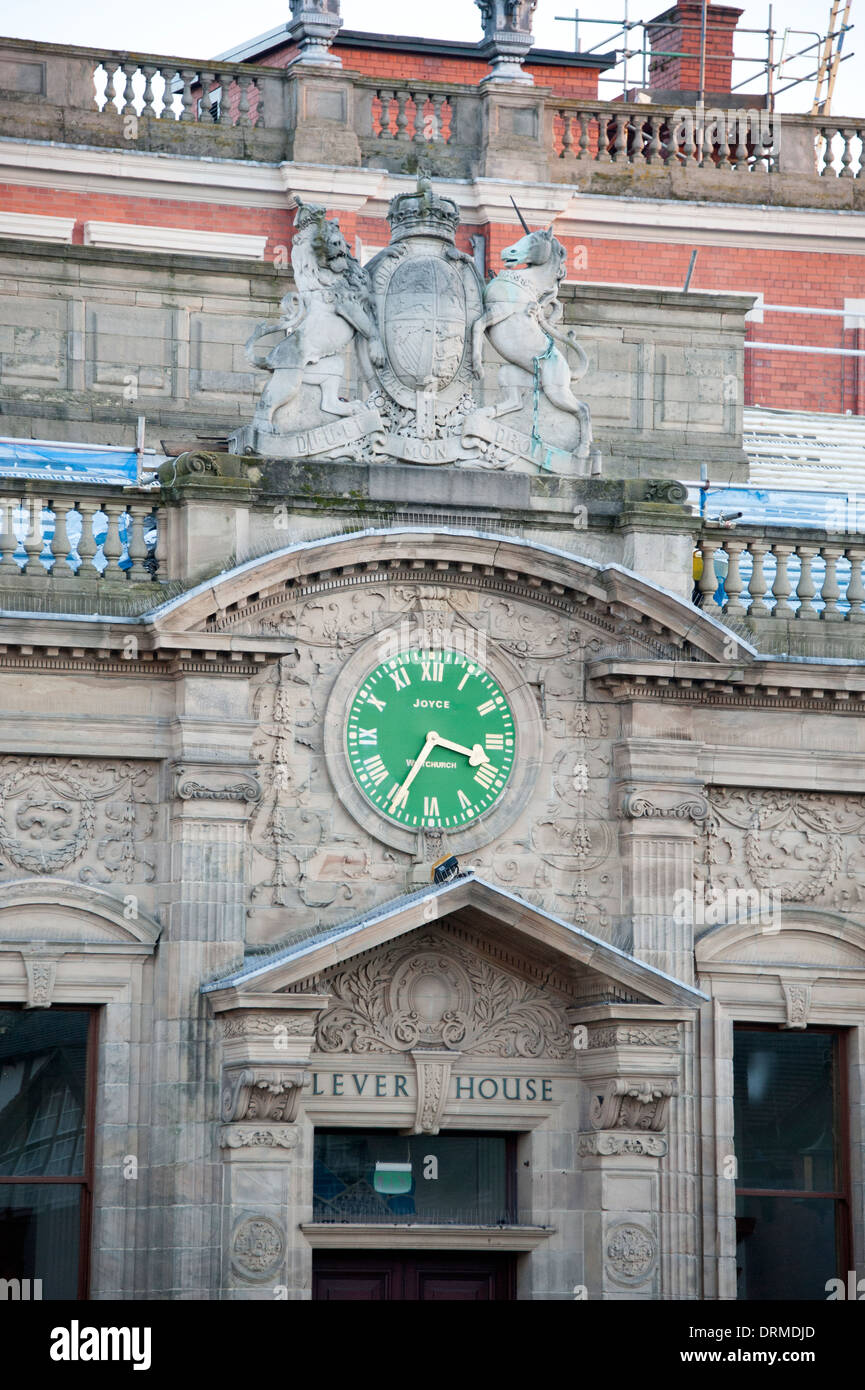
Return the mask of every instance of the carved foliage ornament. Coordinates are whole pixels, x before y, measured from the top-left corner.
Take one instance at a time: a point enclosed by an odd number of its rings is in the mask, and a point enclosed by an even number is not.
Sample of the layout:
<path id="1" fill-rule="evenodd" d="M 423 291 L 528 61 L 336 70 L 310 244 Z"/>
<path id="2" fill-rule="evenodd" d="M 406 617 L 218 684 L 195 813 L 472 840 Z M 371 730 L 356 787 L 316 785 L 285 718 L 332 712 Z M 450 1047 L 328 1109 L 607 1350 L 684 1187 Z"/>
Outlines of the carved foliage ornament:
<path id="1" fill-rule="evenodd" d="M 267 1120 L 277 1122 L 291 1123 L 296 1116 L 302 1088 L 311 1078 L 304 1070 L 274 1067 L 266 1069 L 253 1068 L 227 1069 L 224 1075 L 222 1098 L 222 1120 L 227 1123 L 248 1120 Z"/>
<path id="2" fill-rule="evenodd" d="M 617 1156 L 621 1155 L 663 1157 L 667 1152 L 667 1141 L 652 1133 L 634 1133 L 611 1131 L 580 1134 L 578 1138 L 578 1153 L 579 1157 L 594 1156 Z"/>
<path id="3" fill-rule="evenodd" d="M 11 757 L 0 760 L 0 867 L 8 865 L 37 874 L 58 874 L 90 852 L 99 863 L 79 869 L 80 880 L 93 883 L 152 881 L 154 866 L 142 850 L 141 841 L 150 835 L 156 811 L 151 799 L 153 768 L 148 764 L 81 759 Z"/>
<path id="4" fill-rule="evenodd" d="M 337 1001 L 318 1018 L 317 1047 L 322 1052 L 403 1052 L 425 1045 L 489 1056 L 566 1058 L 572 1055 L 571 1033 L 554 1002 L 525 982 L 496 968 L 442 935 L 431 933 L 407 944 L 380 953 L 329 978 L 324 987 Z"/>
<path id="5" fill-rule="evenodd" d="M 609 1081 L 604 1095 L 593 1097 L 590 1110 L 590 1119 L 593 1129 L 600 1130 L 630 1129 L 658 1132 L 663 1130 L 670 1098 L 676 1093 L 676 1084 L 672 1079 L 616 1078 Z"/>

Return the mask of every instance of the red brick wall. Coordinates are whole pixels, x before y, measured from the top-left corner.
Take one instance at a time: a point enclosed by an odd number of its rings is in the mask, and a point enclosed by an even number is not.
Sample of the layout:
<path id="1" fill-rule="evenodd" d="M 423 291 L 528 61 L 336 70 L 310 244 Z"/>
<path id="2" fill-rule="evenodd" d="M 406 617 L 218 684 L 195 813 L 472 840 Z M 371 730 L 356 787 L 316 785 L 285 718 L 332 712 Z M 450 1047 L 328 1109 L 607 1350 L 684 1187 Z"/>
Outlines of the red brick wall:
<path id="1" fill-rule="evenodd" d="M 450 57 L 351 47 L 338 45 L 336 49 L 344 68 L 395 86 L 423 81 L 448 83 L 473 87 L 491 74 L 489 64 L 481 59 Z M 598 69 L 527 62 L 524 67 L 532 76 L 536 85 L 551 88 L 555 95 L 565 97 L 598 96 Z M 284 67 L 297 52 L 297 45 L 292 45 L 272 52 L 263 61 L 265 65 Z"/>
<path id="2" fill-rule="evenodd" d="M 654 51 L 690 55 L 682 57 L 652 57 L 649 62 L 650 86 L 652 90 L 697 92 L 699 88 L 700 29 L 702 6 L 694 0 L 680 0 L 679 4 L 657 18 L 670 17 L 670 24 L 647 31 L 648 42 Z M 729 93 L 732 81 L 732 59 L 734 30 L 743 11 L 732 7 L 709 4 L 707 10 L 705 89 L 707 93 Z"/>

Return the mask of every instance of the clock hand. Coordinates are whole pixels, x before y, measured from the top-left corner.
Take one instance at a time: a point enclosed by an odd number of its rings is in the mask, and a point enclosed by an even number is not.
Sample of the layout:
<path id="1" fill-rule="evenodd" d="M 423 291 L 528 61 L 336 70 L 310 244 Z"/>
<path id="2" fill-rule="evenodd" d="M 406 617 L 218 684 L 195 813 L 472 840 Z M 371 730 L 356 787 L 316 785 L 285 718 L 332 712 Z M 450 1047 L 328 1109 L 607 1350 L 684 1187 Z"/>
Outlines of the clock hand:
<path id="1" fill-rule="evenodd" d="M 441 737 L 437 737 L 436 746 L 465 755 L 469 760 L 470 766 L 474 767 L 489 762 L 488 756 L 477 742 L 470 748 Z"/>
<path id="2" fill-rule="evenodd" d="M 391 814 L 401 807 L 407 804 L 409 787 L 432 750 L 439 742 L 438 734 L 434 731 L 427 733 L 426 740 L 420 753 L 408 773 L 404 781 L 394 796 L 389 808 Z"/>

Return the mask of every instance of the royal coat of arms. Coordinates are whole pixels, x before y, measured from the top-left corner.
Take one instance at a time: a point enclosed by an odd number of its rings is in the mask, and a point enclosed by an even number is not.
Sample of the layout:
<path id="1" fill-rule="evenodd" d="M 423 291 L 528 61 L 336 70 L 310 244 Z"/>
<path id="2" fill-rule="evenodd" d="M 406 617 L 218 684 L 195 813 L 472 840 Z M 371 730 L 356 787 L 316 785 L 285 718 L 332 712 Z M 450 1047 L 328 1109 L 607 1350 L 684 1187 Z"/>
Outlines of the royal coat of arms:
<path id="1" fill-rule="evenodd" d="M 572 332 L 563 328 L 556 289 L 564 274 L 564 249 L 549 229 L 529 232 L 501 254 L 505 268 L 485 286 L 473 258 L 456 248 L 459 208 L 421 177 L 415 190 L 397 195 L 389 205 L 390 244 L 364 267 L 352 256 L 338 227 L 321 208 L 299 204 L 291 258 L 296 290 L 283 297 L 281 318 L 258 324 L 246 347 L 252 363 L 270 373 L 251 424 L 234 441 L 235 449 L 272 456 L 504 468 L 575 475 L 589 471 L 591 428 L 588 407 L 573 394 L 572 384 L 585 372 L 588 360 Z"/>

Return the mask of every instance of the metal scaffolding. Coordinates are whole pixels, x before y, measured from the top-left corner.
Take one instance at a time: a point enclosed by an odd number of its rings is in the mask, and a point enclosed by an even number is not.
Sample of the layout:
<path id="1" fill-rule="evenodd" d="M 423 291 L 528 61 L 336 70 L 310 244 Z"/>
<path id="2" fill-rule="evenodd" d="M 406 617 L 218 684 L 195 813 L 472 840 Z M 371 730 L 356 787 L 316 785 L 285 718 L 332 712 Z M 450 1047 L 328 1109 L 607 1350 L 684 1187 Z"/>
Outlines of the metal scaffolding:
<path id="1" fill-rule="evenodd" d="M 731 34 L 730 26 L 712 23 L 704 3 L 700 22 L 677 21 L 666 18 L 650 20 L 629 19 L 628 0 L 623 0 L 623 16 L 619 19 L 589 17 L 575 9 L 572 15 L 554 17 L 559 22 L 574 24 L 574 51 L 586 54 L 606 51 L 621 38 L 623 42 L 617 67 L 622 69 L 622 76 L 599 74 L 599 82 L 620 86 L 624 100 L 636 86 L 648 91 L 648 63 L 651 58 L 699 57 L 700 70 L 698 98 L 705 100 L 705 77 L 708 34 L 713 30 Z M 737 91 L 757 77 L 765 77 L 765 106 L 774 111 L 776 97 L 805 82 L 817 79 L 812 114 L 830 114 L 835 79 L 840 63 L 854 56 L 852 51 L 842 53 L 845 37 L 854 27 L 849 21 L 852 0 L 831 0 L 828 30 L 824 33 L 787 28 L 780 32 L 774 27 L 772 3 L 768 7 L 767 25 L 762 28 L 737 28 L 733 34 L 757 36 L 765 42 L 765 56 L 732 55 L 732 64 L 757 64 L 757 72 L 731 87 L 731 91 Z M 700 38 L 698 53 L 653 48 L 650 40 L 652 31 L 673 30 L 699 30 Z M 610 27 L 614 32 L 585 50 L 581 46 L 581 25 Z M 801 58 L 817 65 L 806 75 L 790 76 L 789 66 Z M 633 81 L 631 64 L 634 59 L 641 60 L 641 81 Z M 813 42 L 791 52 L 791 40 L 809 37 Z M 642 30 L 642 45 L 637 47 L 630 46 L 638 37 L 637 30 Z"/>

